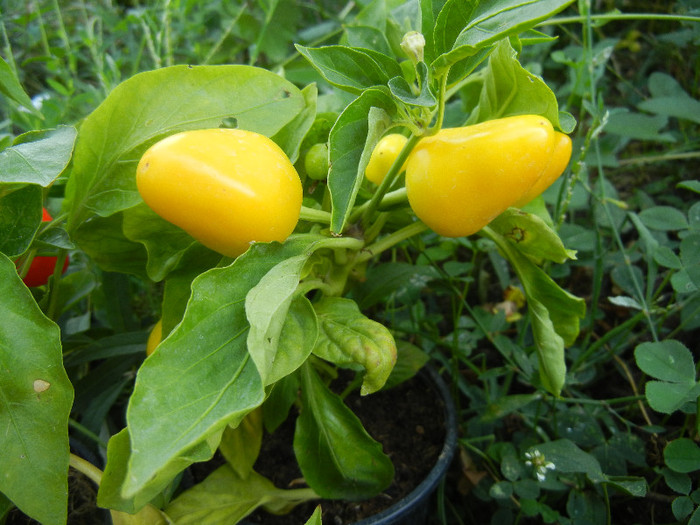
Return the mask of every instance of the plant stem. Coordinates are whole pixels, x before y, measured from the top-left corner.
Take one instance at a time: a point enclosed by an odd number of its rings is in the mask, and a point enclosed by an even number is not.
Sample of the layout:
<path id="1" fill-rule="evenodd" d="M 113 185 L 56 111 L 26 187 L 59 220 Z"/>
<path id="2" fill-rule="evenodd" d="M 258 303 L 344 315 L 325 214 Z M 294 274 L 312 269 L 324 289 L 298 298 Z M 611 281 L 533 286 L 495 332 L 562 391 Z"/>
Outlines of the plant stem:
<path id="1" fill-rule="evenodd" d="M 626 331 L 630 330 L 639 322 L 644 319 L 645 313 L 640 311 L 634 316 L 606 333 L 588 347 L 585 352 L 578 357 L 571 366 L 571 370 L 575 371 L 583 362 L 611 339 Z"/>
<path id="2" fill-rule="evenodd" d="M 378 210 L 384 210 L 405 203 L 407 200 L 407 195 L 406 188 L 403 187 L 385 194 L 378 206 Z M 353 223 L 358 220 L 359 217 L 362 216 L 369 205 L 370 201 L 366 201 L 365 203 L 356 207 L 352 212 L 348 220 L 349 223 Z"/>
<path id="3" fill-rule="evenodd" d="M 58 253 L 51 280 L 50 285 L 48 306 L 46 315 L 49 319 L 56 320 L 58 316 L 59 312 L 57 312 L 58 306 L 58 302 L 60 297 L 59 290 L 59 281 L 63 272 L 63 268 L 67 255 L 67 251 L 64 249 L 60 249 Z"/>
<path id="4" fill-rule="evenodd" d="M 83 425 L 73 419 L 69 419 L 69 425 L 77 430 L 84 435 L 88 437 L 101 447 L 106 448 L 108 444 L 102 440 L 99 436 Z"/>
<path id="5" fill-rule="evenodd" d="M 363 226 L 368 227 L 386 193 L 393 184 L 410 153 L 421 137 L 416 135 L 411 135 L 392 165 L 389 171 L 367 205 L 362 214 L 362 218 Z"/>
<path id="6" fill-rule="evenodd" d="M 330 224 L 331 220 L 331 215 L 329 212 L 307 207 L 302 205 L 300 212 L 300 220 L 323 223 L 324 224 Z"/>
<path id="7" fill-rule="evenodd" d="M 72 453 L 71 452 L 69 459 L 69 465 L 86 476 L 97 485 L 100 486 L 102 475 L 102 471 L 89 462 Z"/>
<path id="8" fill-rule="evenodd" d="M 355 262 L 358 264 L 365 262 L 402 241 L 414 236 L 429 229 L 423 222 L 418 221 L 400 229 L 393 233 L 382 238 L 373 244 L 365 248 L 358 256 Z"/>
<path id="9" fill-rule="evenodd" d="M 683 15 L 651 14 L 645 13 L 611 13 L 607 14 L 603 14 L 584 16 L 574 16 L 554 18 L 538 23 L 535 27 L 540 27 L 548 25 L 558 25 L 576 23 L 580 23 L 589 20 L 598 22 L 599 21 L 638 20 L 668 20 L 679 21 L 700 22 L 700 17 L 697 16 Z"/>

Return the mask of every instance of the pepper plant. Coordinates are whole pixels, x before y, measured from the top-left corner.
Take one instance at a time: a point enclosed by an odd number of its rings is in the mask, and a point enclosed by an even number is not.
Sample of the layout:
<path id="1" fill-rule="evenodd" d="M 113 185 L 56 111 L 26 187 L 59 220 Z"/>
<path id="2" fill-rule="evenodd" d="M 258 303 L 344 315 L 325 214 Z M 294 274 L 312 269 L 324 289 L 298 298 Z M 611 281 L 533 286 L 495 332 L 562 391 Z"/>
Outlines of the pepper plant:
<path id="1" fill-rule="evenodd" d="M 476 234 L 496 246 L 518 276 L 527 302 L 542 395 L 559 396 L 565 381 L 564 349 L 576 339 L 585 303 L 557 285 L 541 267 L 575 258 L 561 241 L 534 184 L 549 169 L 556 179 L 569 161 L 556 144 L 576 126 L 572 116 L 558 109 L 556 98 L 543 79 L 523 68 L 518 57 L 522 47 L 552 40 L 534 27 L 567 7 L 572 0 L 475 2 L 426 0 L 382 10 L 383 1 L 368 4 L 336 45 L 296 47 L 318 74 L 319 82 L 299 87 L 271 70 L 247 65 L 175 65 L 140 73 L 120 83 L 79 125 L 26 133 L 2 152 L 0 243 L 3 427 L 9 429 L 0 440 L 5 475 L 0 480 L 3 509 L 12 504 L 44 524 L 65 523 L 68 464 L 100 479 L 98 502 L 123 523 L 235 522 L 259 506 L 280 513 L 299 502 L 317 498 L 360 499 L 380 493 L 393 479 L 391 460 L 327 383 L 337 367 L 355 370 L 361 393 L 368 396 L 384 387 L 398 358 L 393 329 L 366 316 L 352 297 L 354 286 L 371 276 L 372 263 L 393 247 L 434 230 L 451 237 Z M 201 129 L 220 137 L 222 127 L 269 139 L 296 166 L 303 179 L 304 197 L 300 207 L 285 191 L 275 194 L 260 185 L 229 187 L 204 184 L 195 165 L 172 197 L 168 183 L 187 159 L 213 170 L 206 137 L 190 152 L 158 146 Z M 252 469 L 264 428 L 273 432 L 295 404 L 301 408 L 294 437 L 295 454 L 309 488 L 281 491 Z M 113 309 L 106 319 L 93 318 L 94 301 L 110 302 L 109 293 L 133 286 L 162 293 L 157 320 L 162 340 L 145 360 L 146 331 L 132 329 Z M 108 437 L 104 474 L 69 453 L 69 419 L 86 434 L 100 434 L 101 420 L 124 390 L 129 393 L 123 428 Z M 263 205 L 235 217 L 245 227 L 269 220 L 270 208 L 298 209 L 288 237 L 269 242 L 240 234 L 214 218 L 236 204 L 236 193 L 253 192 Z M 406 138 L 383 178 L 368 180 L 364 172 L 380 139 L 393 133 Z M 181 473 L 192 464 L 210 460 L 218 449 L 227 461 L 200 484 L 172 498 Z M 57 257 L 47 285 L 29 288 L 21 281 L 37 252 Z M 104 359 L 113 379 L 105 384 L 81 382 L 82 373 L 98 359 Z M 32 107 L 15 77 L 3 75 L 3 93 L 23 107 Z M 148 150 L 142 169 L 164 169 L 157 182 L 137 187 L 137 167 Z M 262 150 L 242 162 L 273 172 L 277 169 Z M 472 184 L 457 192 L 448 183 L 454 172 Z M 233 199 L 213 202 L 214 191 L 234 191 Z M 133 386 L 118 373 L 138 366 Z M 318 170 L 308 152 L 328 152 Z M 421 210 L 414 204 L 408 182 L 417 184 Z M 203 228 L 221 237 L 212 244 L 199 236 Z M 41 211 L 48 204 L 55 219 L 42 224 Z M 123 328 L 102 337 L 100 324 Z M 224 506 L 213 488 L 227 486 Z M 46 497 L 36 498 L 35 485 L 42 485 Z M 231 156 L 245 154 L 233 145 Z M 67 274 L 60 272 L 71 254 Z M 88 409 L 91 417 L 75 422 Z"/>

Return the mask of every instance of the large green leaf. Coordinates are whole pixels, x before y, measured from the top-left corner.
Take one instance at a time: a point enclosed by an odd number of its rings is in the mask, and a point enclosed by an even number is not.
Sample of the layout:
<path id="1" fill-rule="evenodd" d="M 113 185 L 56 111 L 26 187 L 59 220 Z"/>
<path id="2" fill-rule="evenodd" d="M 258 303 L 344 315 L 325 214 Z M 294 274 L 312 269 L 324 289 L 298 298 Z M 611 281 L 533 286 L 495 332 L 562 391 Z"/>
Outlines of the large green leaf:
<path id="1" fill-rule="evenodd" d="M 121 490 L 127 475 L 127 467 L 132 451 L 128 430 L 125 428 L 110 438 L 107 449 L 107 461 L 98 492 L 97 502 L 99 506 L 124 512 L 134 514 L 151 502 L 157 502 L 172 485 L 178 474 L 193 463 L 205 461 L 211 459 L 217 446 L 219 433 L 208 440 L 202 442 L 183 452 L 176 458 L 171 461 L 140 491 L 129 497 L 123 497 Z"/>
<path id="2" fill-rule="evenodd" d="M 179 525 L 218 525 L 224 523 L 236 523 L 259 507 L 264 506 L 277 513 L 291 510 L 293 506 L 318 497 L 309 489 L 282 490 L 276 487 L 268 479 L 253 471 L 243 479 L 227 464 L 216 470 L 203 481 L 180 495 L 165 509 L 168 516 Z"/>
<path id="3" fill-rule="evenodd" d="M 391 78 L 402 75 L 401 67 L 394 59 L 375 50 L 336 45 L 313 48 L 296 45 L 297 49 L 327 81 L 339 88 L 358 95 L 368 88 L 386 85 Z"/>
<path id="4" fill-rule="evenodd" d="M 33 105 L 31 100 L 24 90 L 9 64 L 0 56 L 0 93 L 13 100 L 37 116 L 42 117 L 41 112 Z"/>
<path id="5" fill-rule="evenodd" d="M 566 249 L 560 237 L 538 216 L 513 208 L 509 208 L 490 223 L 490 227 L 518 248 L 517 249 L 537 264 L 541 264 L 545 260 L 562 263 L 570 259 L 576 259 L 575 251 Z"/>
<path id="6" fill-rule="evenodd" d="M 0 421 L 3 430 L 0 434 L 0 461 L 3 465 L 0 480 L 0 491 L 10 499 L 26 514 L 44 524 L 65 524 L 67 509 L 67 477 L 69 458 L 68 431 L 68 419 L 73 399 L 73 390 L 62 363 L 62 351 L 58 326 L 44 316 L 29 291 L 19 278 L 14 264 L 5 255 L 0 255 L 0 349 Z"/>
<path id="7" fill-rule="evenodd" d="M 125 237 L 130 240 L 143 245 L 148 255 L 146 270 L 147 275 L 154 281 L 161 281 L 177 266 L 189 250 L 195 250 L 199 252 L 203 259 L 211 259 L 214 265 L 221 257 L 217 254 L 211 253 L 207 254 L 210 250 L 197 242 L 182 229 L 164 220 L 154 212 L 143 202 L 123 214 L 122 230 Z"/>
<path id="8" fill-rule="evenodd" d="M 20 137 L 21 141 L 16 141 L 14 145 L 7 148 L 0 152 L 0 183 L 24 183 L 37 184 L 44 187 L 51 185 L 67 166 L 71 158 L 76 135 L 76 128 L 64 126 L 57 129 L 32 132 Z"/>
<path id="9" fill-rule="evenodd" d="M 292 372 L 302 364 L 310 354 L 316 341 L 317 328 L 313 312 L 306 310 L 311 316 L 308 332 L 300 331 L 300 337 L 290 340 L 284 333 L 288 313 L 300 280 L 302 268 L 312 253 L 310 252 L 284 260 L 269 271 L 247 295 L 245 301 L 246 316 L 250 325 L 247 340 L 248 349 L 265 386 L 273 383 Z M 305 324 L 304 306 L 300 305 L 299 319 Z M 278 352 L 279 344 L 285 344 L 290 352 Z"/>
<path id="10" fill-rule="evenodd" d="M 377 391 L 383 387 L 393 368 L 397 358 L 397 347 L 391 332 L 383 325 L 366 317 L 359 309 L 356 303 L 350 299 L 338 297 L 326 297 L 314 305 L 319 320 L 320 336 L 313 354 L 341 366 L 361 366 L 366 370 L 361 389 L 362 396 Z"/>
<path id="11" fill-rule="evenodd" d="M 257 369 L 248 352 L 246 341 L 249 328 L 244 307 L 246 294 L 269 271 L 288 257 L 298 255 L 307 245 L 303 242 L 285 244 L 258 244 L 227 267 L 215 268 L 203 273 L 192 282 L 192 291 L 183 320 L 159 346 L 157 351 L 148 358 L 139 370 L 127 413 L 127 418 L 132 450 L 124 491 L 125 498 L 131 496 L 146 487 L 150 480 L 183 452 L 230 424 L 236 425 L 248 412 L 260 405 L 264 397 L 263 385 Z"/>
<path id="12" fill-rule="evenodd" d="M 294 441 L 294 449 L 300 467 L 308 484 L 322 497 L 354 500 L 372 497 L 388 486 L 393 479 L 394 471 L 391 461 L 382 451 L 381 445 L 370 437 L 355 414 L 321 380 L 308 362 L 302 368 L 302 410 L 297 420 Z"/>
<path id="13" fill-rule="evenodd" d="M 131 271 L 129 257 L 119 257 L 119 252 L 136 250 L 113 249 L 109 244 L 133 244 L 99 218 L 105 218 L 143 202 L 136 188 L 135 171 L 140 156 L 153 142 L 180 131 L 234 125 L 239 128 L 258 132 L 267 136 L 273 136 L 288 125 L 305 107 L 306 99 L 299 89 L 278 75 L 260 68 L 238 65 L 221 66 L 174 66 L 136 75 L 119 85 L 82 123 L 76 144 L 71 175 L 67 184 L 64 208 L 70 212 L 67 228 L 81 248 L 113 270 Z M 294 142 L 290 140 L 284 146 L 295 150 Z M 103 231 L 107 231 L 108 241 L 103 240 Z M 288 136 L 296 136 L 288 130 Z"/>
<path id="14" fill-rule="evenodd" d="M 524 253 L 520 251 L 518 244 L 510 242 L 505 236 L 486 226 L 482 231 L 485 235 L 495 242 L 503 256 L 510 262 L 524 287 L 528 302 L 530 319 L 533 325 L 533 334 L 538 355 L 541 380 L 546 390 L 555 395 L 559 395 L 564 384 L 566 372 L 564 353 L 564 346 L 573 344 L 579 332 L 579 319 L 585 316 L 585 302 L 559 287 L 555 282 Z"/>
<path id="15" fill-rule="evenodd" d="M 395 112 L 395 105 L 385 90 L 368 89 L 347 107 L 339 117 L 331 130 L 329 139 L 330 151 L 330 170 L 328 181 L 332 202 L 332 216 L 331 231 L 341 233 L 355 201 L 364 176 L 364 171 L 374 146 L 390 123 L 390 115 Z"/>
<path id="16" fill-rule="evenodd" d="M 488 65 L 485 71 L 481 93 L 478 105 L 470 114 L 467 124 L 473 124 L 484 121 L 516 115 L 529 114 L 541 115 L 549 120 L 555 128 L 561 129 L 562 125 L 559 119 L 558 103 L 555 95 L 542 79 L 526 70 L 519 62 L 516 51 L 511 45 L 509 39 L 502 39 L 490 55 Z M 567 127 L 564 132 L 572 132 Z"/>
<path id="17" fill-rule="evenodd" d="M 36 185 L 27 185 L 5 194 L 0 197 L 0 252 L 10 256 L 16 256 L 22 254 L 29 248 L 42 221 L 42 195 L 41 188 Z"/>
<path id="18" fill-rule="evenodd" d="M 190 298 L 182 320 L 144 363 L 139 371 L 127 413 L 132 450 L 123 496 L 130 497 L 149 486 L 151 477 L 165 469 L 183 453 L 220 431 L 227 425 L 236 426 L 245 415 L 261 404 L 264 398 L 264 378 L 282 377 L 298 367 L 309 354 L 316 338 L 315 316 L 306 298 L 292 299 L 299 280 L 299 271 L 288 272 L 288 261 L 298 261 L 310 256 L 315 249 L 329 244 L 357 242 L 353 240 L 328 238 L 315 235 L 296 235 L 283 244 L 275 243 L 254 245 L 229 266 L 206 271 L 192 281 Z M 251 319 L 255 327 L 251 330 Z"/>
<path id="19" fill-rule="evenodd" d="M 461 60 L 474 55 L 480 50 L 493 44 L 499 40 L 525 31 L 566 8 L 574 0 L 495 0 L 487 2 L 469 2 L 465 5 L 459 5 L 464 0 L 453 0 L 447 2 L 438 17 L 435 40 L 436 49 L 440 54 L 431 65 L 439 75 Z M 459 30 L 459 34 L 454 38 L 454 33 Z M 442 14 L 448 9 L 448 14 Z M 454 13 L 458 13 L 456 19 Z"/>

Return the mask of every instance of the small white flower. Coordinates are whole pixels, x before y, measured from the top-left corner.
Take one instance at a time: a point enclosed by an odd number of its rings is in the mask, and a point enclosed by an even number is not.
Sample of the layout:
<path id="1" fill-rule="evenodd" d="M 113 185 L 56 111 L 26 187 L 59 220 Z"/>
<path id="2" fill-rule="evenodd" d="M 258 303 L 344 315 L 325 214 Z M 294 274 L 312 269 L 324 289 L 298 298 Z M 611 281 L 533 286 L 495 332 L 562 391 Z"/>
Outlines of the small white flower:
<path id="1" fill-rule="evenodd" d="M 526 458 L 525 464 L 530 467 L 533 467 L 537 479 L 541 482 L 545 480 L 547 471 L 555 469 L 555 465 L 551 462 L 547 461 L 544 455 L 539 450 L 535 450 L 531 452 L 527 452 L 524 454 Z"/>

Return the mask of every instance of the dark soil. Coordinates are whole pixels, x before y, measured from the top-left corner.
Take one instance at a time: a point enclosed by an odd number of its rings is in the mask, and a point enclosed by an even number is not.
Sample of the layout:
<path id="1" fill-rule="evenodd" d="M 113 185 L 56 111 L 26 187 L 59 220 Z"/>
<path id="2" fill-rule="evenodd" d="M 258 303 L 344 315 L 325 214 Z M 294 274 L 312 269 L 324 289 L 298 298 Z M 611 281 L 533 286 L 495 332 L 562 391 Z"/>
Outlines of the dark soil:
<path id="1" fill-rule="evenodd" d="M 422 377 L 418 377 L 393 389 L 363 397 L 353 395 L 346 397 L 346 402 L 360 419 L 370 435 L 382 444 L 384 452 L 391 458 L 395 468 L 395 477 L 391 487 L 372 499 L 355 502 L 328 500 L 320 500 L 324 524 L 339 525 L 350 524 L 383 511 L 412 491 L 427 475 L 435 464 L 443 446 L 445 437 L 444 406 L 437 392 Z M 272 435 L 266 436 L 259 459 L 255 466 L 256 470 L 268 477 L 280 488 L 299 488 L 299 480 L 303 479 L 295 460 L 292 448 L 294 421 L 292 417 Z M 259 511 L 247 518 L 248 522 L 270 525 L 303 525 L 320 502 L 316 501 L 297 506 L 289 515 L 275 516 Z"/>
<path id="2" fill-rule="evenodd" d="M 71 525 L 97 525 L 107 523 L 108 512 L 96 506 L 97 487 L 91 480 L 81 473 L 71 468 L 69 471 L 68 482 L 69 497 L 68 500 L 68 516 L 67 523 Z M 16 508 L 10 511 L 5 525 L 38 525 L 38 522 L 28 517 Z M 39 493 L 36 497 L 42 497 Z"/>

